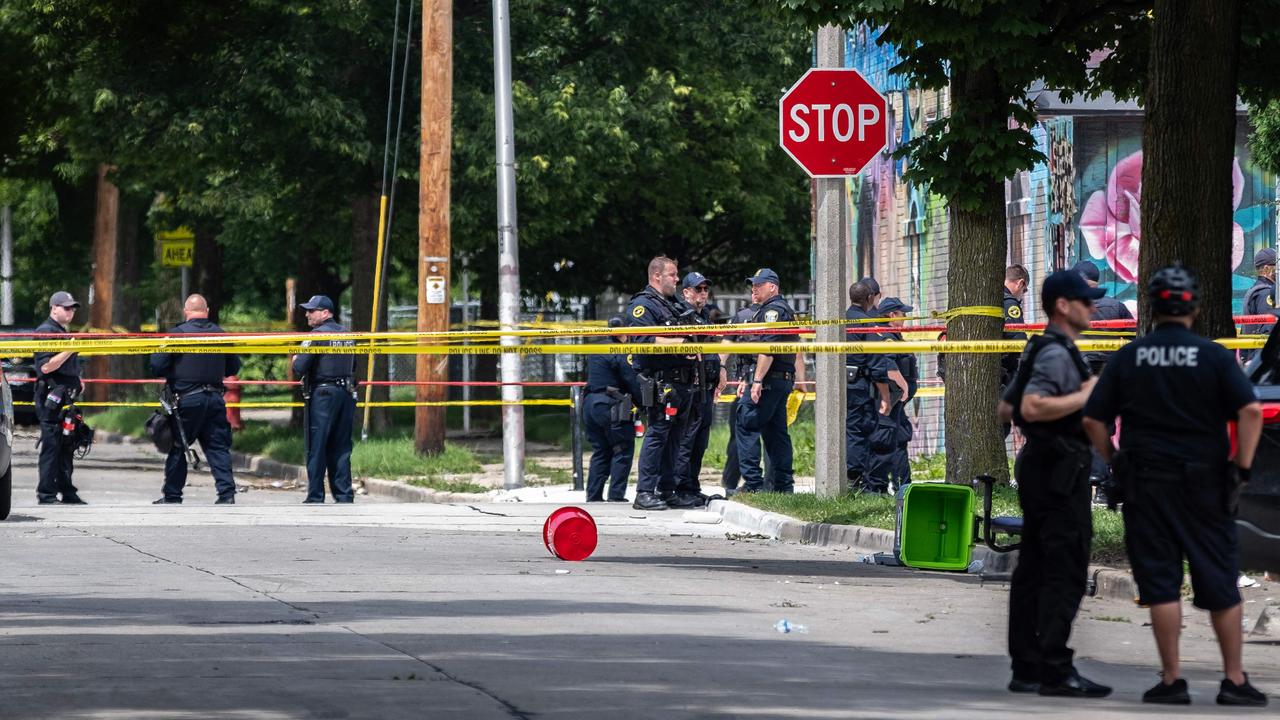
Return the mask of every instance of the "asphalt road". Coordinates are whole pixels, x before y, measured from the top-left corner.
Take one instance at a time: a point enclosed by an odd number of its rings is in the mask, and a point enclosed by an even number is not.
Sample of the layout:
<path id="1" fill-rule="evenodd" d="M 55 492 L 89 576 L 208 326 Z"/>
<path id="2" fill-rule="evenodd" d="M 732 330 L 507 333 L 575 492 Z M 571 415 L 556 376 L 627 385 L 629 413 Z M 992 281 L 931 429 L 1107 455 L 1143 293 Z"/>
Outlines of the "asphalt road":
<path id="1" fill-rule="evenodd" d="M 619 505 L 591 505 L 601 528 L 600 548 L 586 563 L 567 563 L 552 558 L 541 543 L 541 523 L 553 506 L 525 503 L 464 506 L 390 503 L 360 497 L 355 505 L 303 506 L 301 490 L 269 490 L 270 479 L 257 479 L 235 506 L 216 506 L 209 476 L 194 478 L 187 505 L 152 507 L 160 486 L 159 457 L 142 447 L 99 445 L 75 474 L 88 507 L 35 506 L 32 443 L 19 440 L 14 515 L 0 526 L 0 718 L 710 718 L 935 718 L 1159 716 L 1168 711 L 1139 704 L 1140 693 L 1155 681 L 1155 654 L 1144 612 L 1127 603 L 1087 599 L 1073 639 L 1083 673 L 1118 688 L 1109 700 L 1080 702 L 1008 694 L 1003 636 L 1007 587 L 963 574 L 929 573 L 857 564 L 854 552 L 740 537 L 731 526 L 685 523 L 683 513 L 642 514 Z M 1183 654 L 1196 705 L 1176 711 L 1179 717 L 1223 717 L 1215 704 L 1218 660 L 1204 614 L 1188 614 Z M 1256 685 L 1280 694 L 1280 639 L 1249 642 L 1245 658 Z M 1275 586 L 1251 592 L 1247 617 L 1280 600 Z M 772 626 L 782 618 L 809 626 L 808 633 L 779 634 Z"/>

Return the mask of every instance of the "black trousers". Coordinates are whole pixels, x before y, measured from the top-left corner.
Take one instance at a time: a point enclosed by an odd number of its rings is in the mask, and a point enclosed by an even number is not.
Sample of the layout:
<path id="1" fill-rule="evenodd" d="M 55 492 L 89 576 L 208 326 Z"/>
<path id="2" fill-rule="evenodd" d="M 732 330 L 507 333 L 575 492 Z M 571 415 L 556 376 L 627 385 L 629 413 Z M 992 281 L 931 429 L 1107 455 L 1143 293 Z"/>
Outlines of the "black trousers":
<path id="1" fill-rule="evenodd" d="M 708 444 L 714 418 L 715 398 L 715 387 L 700 390 L 696 389 L 691 392 L 689 425 L 686 431 L 689 435 L 687 442 L 680 443 L 677 450 L 676 476 L 678 493 L 695 494 L 701 493 L 700 475 L 703 460 Z"/>
<path id="2" fill-rule="evenodd" d="M 308 448 L 307 463 L 308 483 L 307 502 L 323 502 L 325 495 L 325 478 L 327 473 L 330 492 L 336 502 L 352 502 L 354 497 L 350 462 L 353 444 L 352 433 L 356 400 L 349 391 L 337 386 L 323 385 L 314 389 L 308 405 Z"/>
<path id="3" fill-rule="evenodd" d="M 692 385 L 675 384 L 671 399 L 671 405 L 675 415 L 667 415 L 665 404 L 647 408 L 647 425 L 638 460 L 638 476 L 636 492 L 667 495 L 682 489 L 675 471 L 680 444 L 692 442 L 688 424 L 691 419 Z"/>
<path id="4" fill-rule="evenodd" d="M 53 501 L 61 493 L 63 502 L 78 498 L 78 492 L 72 481 L 74 460 L 73 456 L 74 448 L 71 436 L 63 436 L 60 423 L 60 411 L 46 408 L 41 397 L 36 396 L 36 409 L 40 427 L 37 498 L 41 501 Z"/>
<path id="5" fill-rule="evenodd" d="M 213 392 L 199 392 L 181 397 L 177 411 L 187 441 L 193 445 L 198 442 L 215 482 L 216 493 L 219 498 L 234 497 L 236 488 L 232 473 L 230 452 L 232 439 L 231 427 L 227 420 L 225 403 L 221 394 Z M 165 499 L 180 500 L 187 480 L 188 466 L 180 440 L 175 431 L 175 444 L 166 459 L 163 492 Z"/>
<path id="6" fill-rule="evenodd" d="M 599 501 L 604 499 L 605 480 L 608 480 L 608 500 L 624 500 L 635 451 L 635 437 L 634 426 L 629 422 L 613 422 L 610 417 L 615 401 L 603 393 L 594 393 L 587 396 L 585 427 L 587 438 L 593 450 L 590 460 L 586 491 L 588 501 Z"/>
<path id="7" fill-rule="evenodd" d="M 1073 650 L 1066 645 L 1086 587 L 1092 535 L 1089 478 L 1091 458 L 1088 448 L 1080 442 L 1067 446 L 1062 440 L 1049 443 L 1030 440 L 1017 457 L 1015 469 L 1024 521 L 1018 563 L 1011 579 L 1008 639 L 1013 675 L 1020 680 L 1052 684 L 1060 682 L 1073 673 Z"/>

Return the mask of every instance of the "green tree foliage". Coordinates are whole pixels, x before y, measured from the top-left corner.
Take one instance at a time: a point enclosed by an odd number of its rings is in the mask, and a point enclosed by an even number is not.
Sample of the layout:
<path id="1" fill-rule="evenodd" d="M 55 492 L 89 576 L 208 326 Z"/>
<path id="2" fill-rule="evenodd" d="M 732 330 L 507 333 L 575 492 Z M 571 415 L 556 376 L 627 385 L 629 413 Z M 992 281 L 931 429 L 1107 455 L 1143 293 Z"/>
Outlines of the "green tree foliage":
<path id="1" fill-rule="evenodd" d="M 379 191 L 393 4 L 351 0 L 249 0 L 228 4 L 83 0 L 0 0 L 0 57 L 12 72 L 14 91 L 0 99 L 0 173 L 62 207 L 59 183 L 83 189 L 99 162 L 113 166 L 112 179 L 149 214 L 147 233 L 185 223 L 216 238 L 228 283 L 228 300 L 247 306 L 277 306 L 283 277 L 300 276 L 301 292 L 340 292 L 350 283 L 354 203 Z M 610 285 L 628 289 L 642 284 L 644 260 L 663 251 L 728 282 L 768 260 L 793 281 L 808 275 L 807 181 L 776 146 L 776 100 L 807 64 L 811 41 L 803 30 L 734 3 L 515 0 L 512 14 L 523 285 L 529 293 L 593 294 Z M 483 286 L 496 286 L 492 50 L 491 4 L 458 0 L 455 10 L 453 241 Z M 418 67 L 416 48 L 411 59 L 390 270 L 392 294 L 416 294 Z M 83 214 L 74 221 L 85 228 L 66 248 L 86 257 L 89 232 Z"/>
<path id="2" fill-rule="evenodd" d="M 531 293 L 594 294 L 609 286 L 631 291 L 645 284 L 645 263 L 658 252 L 678 258 L 682 267 L 697 267 L 723 286 L 735 287 L 759 264 L 772 264 L 792 282 L 808 276 L 808 180 L 777 146 L 777 99 L 809 64 L 811 36 L 795 23 L 783 23 L 733 0 L 654 2 L 642 0 L 513 0 L 511 12 L 522 287 Z M 454 244 L 472 257 L 472 268 L 496 267 L 496 231 L 490 3 L 460 1 L 455 12 Z"/>

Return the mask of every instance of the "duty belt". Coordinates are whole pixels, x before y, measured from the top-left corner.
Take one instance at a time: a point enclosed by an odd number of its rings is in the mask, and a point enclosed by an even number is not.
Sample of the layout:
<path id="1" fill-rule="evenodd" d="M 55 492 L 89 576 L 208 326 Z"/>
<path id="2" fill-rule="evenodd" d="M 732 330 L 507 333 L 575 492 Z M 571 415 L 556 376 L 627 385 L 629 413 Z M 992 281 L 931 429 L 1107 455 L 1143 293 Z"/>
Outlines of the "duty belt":
<path id="1" fill-rule="evenodd" d="M 766 380 L 774 379 L 789 380 L 793 380 L 795 376 L 794 371 L 772 371 L 767 373 L 763 379 Z"/>
<path id="2" fill-rule="evenodd" d="M 692 384 L 696 382 L 697 376 L 696 369 L 689 367 L 682 367 L 678 368 L 669 368 L 652 372 L 652 376 L 656 381 L 684 384 Z"/>
<path id="3" fill-rule="evenodd" d="M 225 388 L 217 385 L 208 384 L 202 385 L 179 394 L 175 392 L 178 402 L 184 398 L 203 393 L 213 393 L 222 394 L 225 392 Z"/>
<path id="4" fill-rule="evenodd" d="M 316 388 L 327 386 L 339 387 L 345 389 L 352 389 L 354 386 L 354 380 L 351 378 L 340 378 L 336 379 L 328 379 L 316 382 L 313 387 Z"/>

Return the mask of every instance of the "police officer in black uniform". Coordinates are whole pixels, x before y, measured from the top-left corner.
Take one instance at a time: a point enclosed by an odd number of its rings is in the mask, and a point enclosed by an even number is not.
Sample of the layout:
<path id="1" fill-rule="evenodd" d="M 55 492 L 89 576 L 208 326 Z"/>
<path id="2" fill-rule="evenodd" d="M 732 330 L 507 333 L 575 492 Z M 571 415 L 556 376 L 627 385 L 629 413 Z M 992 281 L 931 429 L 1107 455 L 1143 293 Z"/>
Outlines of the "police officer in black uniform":
<path id="1" fill-rule="evenodd" d="M 915 354 L 901 353 L 888 356 L 895 365 L 906 386 L 905 391 L 895 383 L 890 386 L 892 407 L 890 411 L 894 432 L 892 449 L 875 454 L 871 475 L 876 478 L 886 478 L 899 488 L 911 482 L 908 445 L 914 434 L 914 429 L 905 407 L 915 397 L 918 387 L 919 374 Z M 901 323 L 903 318 L 915 309 L 895 297 L 883 298 L 878 307 L 879 315 L 890 325 Z M 892 341 L 903 341 L 903 335 L 897 331 L 884 331 L 879 334 L 885 339 Z"/>
<path id="2" fill-rule="evenodd" d="M 350 464 L 353 422 L 356 403 L 354 377 L 354 354 L 297 354 L 293 361 L 293 374 L 302 380 L 306 402 L 307 420 L 306 424 L 308 491 L 304 503 L 323 503 L 325 494 L 324 479 L 327 472 L 330 491 L 336 503 L 351 503 L 354 497 Z M 328 334 L 349 332 L 334 320 L 335 305 L 328 296 L 316 295 L 302 305 L 312 332 Z M 354 346 L 354 341 L 332 339 L 307 342 L 311 346 Z"/>
<path id="3" fill-rule="evenodd" d="M 889 415 L 892 407 L 890 385 L 896 385 L 889 375 L 897 372 L 896 364 L 886 353 L 852 353 L 846 355 L 846 395 L 847 403 L 846 426 L 846 465 L 851 491 L 883 493 L 886 487 L 872 479 L 873 455 L 871 448 L 871 438 L 882 417 Z M 872 317 L 874 293 L 865 280 L 850 285 L 849 294 L 851 304 L 845 314 L 845 320 L 858 321 L 850 325 L 851 329 L 867 326 Z M 850 341 L 873 342 L 881 339 L 878 333 L 859 333 L 848 333 Z"/>
<path id="4" fill-rule="evenodd" d="M 1125 305 L 1113 297 L 1104 296 L 1095 301 L 1091 321 L 1108 320 L 1130 320 L 1134 319 L 1131 313 Z M 1093 503 L 1100 505 L 1108 504 L 1104 483 L 1109 474 L 1107 464 L 1096 450 L 1092 455 L 1092 460 L 1090 477 L 1091 483 L 1097 485 Z M 1099 287 L 1100 273 L 1096 265 L 1087 260 L 1080 260 L 1072 269 L 1080 274 L 1091 287 Z M 1094 376 L 1100 375 L 1112 353 L 1099 351 L 1083 352 L 1084 358 Z M 1089 339 L 1109 337 L 1093 333 L 1082 333 L 1081 338 Z"/>
<path id="5" fill-rule="evenodd" d="M 214 479 L 217 496 L 216 504 L 234 504 L 236 488 L 232 473 L 230 452 L 232 431 L 226 415 L 224 378 L 237 374 L 242 364 L 236 354 L 205 354 L 155 353 L 150 356 L 151 374 L 166 379 L 167 389 L 176 400 L 175 414 L 182 425 L 187 443 L 199 442 Z M 184 449 L 176 442 L 166 458 L 163 494 L 154 504 L 180 504 L 187 477 L 188 468 Z M 171 333 L 212 334 L 225 332 L 209 319 L 208 301 L 200 294 L 192 294 L 184 303 L 184 321 L 171 329 Z"/>
<path id="6" fill-rule="evenodd" d="M 787 401 L 795 383 L 803 378 L 797 376 L 798 354 L 794 353 L 758 354 L 751 365 L 749 385 L 738 409 L 737 424 L 739 462 L 743 485 L 741 492 L 755 492 L 765 489 L 760 454 L 760 442 L 769 457 L 773 474 L 771 491 L 790 494 L 794 489 L 792 444 L 786 425 Z M 757 270 L 748 280 L 753 286 L 753 299 L 759 299 L 760 306 L 751 322 L 767 323 L 792 321 L 796 315 L 779 292 L 780 278 L 772 269 L 762 268 Z M 755 337 L 757 342 L 774 343 L 793 341 L 795 335 L 777 334 L 762 334 Z"/>
<path id="7" fill-rule="evenodd" d="M 1126 320 L 1134 320 L 1133 316 L 1125 304 L 1115 298 L 1104 295 L 1094 303 L 1094 310 L 1091 316 L 1091 321 Z M 1100 273 L 1096 265 L 1088 260 L 1080 260 L 1072 269 L 1080 274 L 1091 287 L 1099 287 Z M 1084 352 L 1084 357 L 1093 375 L 1099 375 L 1111 354 L 1110 352 Z M 1106 336 L 1084 333 L 1081 338 L 1101 338 Z"/>
<path id="8" fill-rule="evenodd" d="M 736 392 L 729 413 L 729 422 L 730 434 L 727 445 L 725 465 L 722 472 L 721 484 L 726 491 L 726 495 L 730 495 L 738 489 L 741 478 L 740 464 L 738 460 L 737 435 L 737 414 L 741 399 L 749 388 L 750 378 L 748 374 L 753 366 L 754 358 L 736 354 L 727 354 L 721 356 L 722 364 L 727 370 L 728 377 L 736 386 Z M 730 321 L 731 325 L 749 323 L 759 308 L 758 303 L 752 302 L 735 312 Z M 726 337 L 727 340 L 749 342 L 754 337 L 749 334 Z M 766 483 L 771 483 L 770 465 L 766 455 L 765 472 Z"/>
<path id="9" fill-rule="evenodd" d="M 1218 704 L 1264 706 L 1268 698 L 1249 683 L 1242 664 L 1242 606 L 1238 588 L 1238 539 L 1235 517 L 1240 488 L 1248 481 L 1262 426 L 1262 411 L 1253 389 L 1229 350 L 1191 331 L 1199 303 L 1199 283 L 1187 268 L 1177 265 L 1156 270 L 1147 285 L 1155 330 L 1118 350 L 1108 364 L 1085 408 L 1085 427 L 1094 446 L 1111 463 L 1122 491 L 1127 551 L 1142 605 L 1149 606 L 1153 630 L 1162 665 L 1162 679 L 1143 696 L 1144 703 L 1190 704 L 1187 682 L 1180 677 L 1178 646 L 1182 619 L 1180 602 L 1184 559 L 1189 566 L 1195 606 L 1209 612 L 1224 660 L 1224 675 L 1217 698 Z M 1118 416 L 1121 420 L 1120 453 L 1112 446 L 1109 426 Z M 1237 422 L 1237 452 L 1231 459 L 1227 423 Z"/>
<path id="10" fill-rule="evenodd" d="M 78 354 L 70 351 L 57 352 L 38 352 L 33 355 L 37 379 L 33 398 L 40 427 L 37 497 L 39 504 L 56 504 L 60 492 L 62 504 L 85 505 L 72 481 L 74 466 L 74 444 L 71 436 L 64 436 L 61 426 L 62 410 L 82 392 Z M 68 334 L 67 326 L 73 319 L 79 304 L 68 291 L 57 291 L 50 297 L 50 315 L 34 332 L 42 334 Z"/>
<path id="11" fill-rule="evenodd" d="M 1029 274 L 1025 267 L 1019 264 L 1015 264 L 1006 268 L 1003 290 L 1003 320 L 1005 324 L 1018 324 L 1026 322 L 1022 301 L 1029 286 Z M 1019 359 L 1017 352 L 1001 356 L 1001 378 L 1000 385 L 1002 394 L 1016 372 Z M 1007 340 L 1027 340 L 1027 333 L 1020 331 L 1003 332 L 1003 338 Z"/>
<path id="12" fill-rule="evenodd" d="M 626 489 L 634 455 L 635 437 L 632 419 L 634 404 L 640 397 L 635 371 L 622 353 L 604 355 L 590 355 L 587 360 L 587 375 L 584 400 L 586 436 L 593 449 L 590 461 L 586 490 L 588 502 L 603 502 L 605 482 L 608 478 L 608 501 L 613 502 L 626 502 Z M 609 328 L 619 328 L 625 324 L 621 316 L 609 319 Z M 627 335 L 613 336 L 616 342 L 626 342 Z"/>
<path id="13" fill-rule="evenodd" d="M 721 356 L 717 354 L 700 355 L 697 380 L 692 399 L 689 426 L 690 442 L 682 442 L 677 456 L 676 475 L 685 477 L 684 485 L 694 492 L 701 493 L 699 477 L 713 422 L 716 400 L 722 392 L 727 383 L 727 376 Z M 682 313 L 690 313 L 690 324 L 712 325 L 708 301 L 710 290 L 709 280 L 699 272 L 694 271 L 687 274 L 681 282 L 681 303 L 685 309 Z"/>
<path id="14" fill-rule="evenodd" d="M 1018 564 L 1011 579 L 1008 639 L 1013 675 L 1008 690 L 1059 696 L 1096 698 L 1108 695 L 1111 689 L 1080 676 L 1072 662 L 1073 652 L 1067 645 L 1073 622 L 1086 589 L 1092 534 L 1089 476 L 1090 450 L 1081 422 L 1083 408 L 1095 382 L 1073 340 L 1088 327 L 1093 303 L 1104 291 L 1089 287 L 1077 271 L 1054 271 L 1043 283 L 1041 299 L 1049 321 L 1044 333 L 1027 342 L 1017 373 L 997 408 L 1002 422 L 1014 421 L 1027 439 L 1014 464 L 1024 522 Z"/>
<path id="15" fill-rule="evenodd" d="M 632 507 L 642 510 L 664 510 L 670 507 L 685 508 L 701 507 L 706 502 L 696 486 L 691 486 L 688 479 L 674 475 L 680 442 L 690 442 L 689 424 L 693 415 L 692 404 L 697 376 L 698 357 L 680 353 L 674 346 L 670 354 L 635 354 L 633 358 L 643 406 L 647 416 L 646 430 L 640 451 L 636 497 Z M 657 256 L 648 265 L 649 284 L 631 299 L 626 318 L 630 327 L 670 327 L 684 322 L 683 311 L 674 297 L 679 279 L 676 262 L 664 256 Z M 677 345 L 686 341 L 683 336 L 640 334 L 634 337 L 635 342 Z M 664 474 L 674 486 L 665 500 L 660 493 Z"/>
<path id="16" fill-rule="evenodd" d="M 1275 275 L 1277 256 L 1275 249 L 1267 247 L 1255 252 L 1254 263 L 1257 273 L 1255 282 L 1246 293 L 1243 305 L 1243 312 L 1247 315 L 1261 315 L 1272 314 L 1275 309 Z M 1270 326 L 1265 324 L 1251 324 L 1242 326 L 1241 330 L 1242 334 L 1267 334 L 1270 330 Z M 1240 350 L 1241 362 L 1247 362 L 1256 351 L 1251 350 Z"/>

